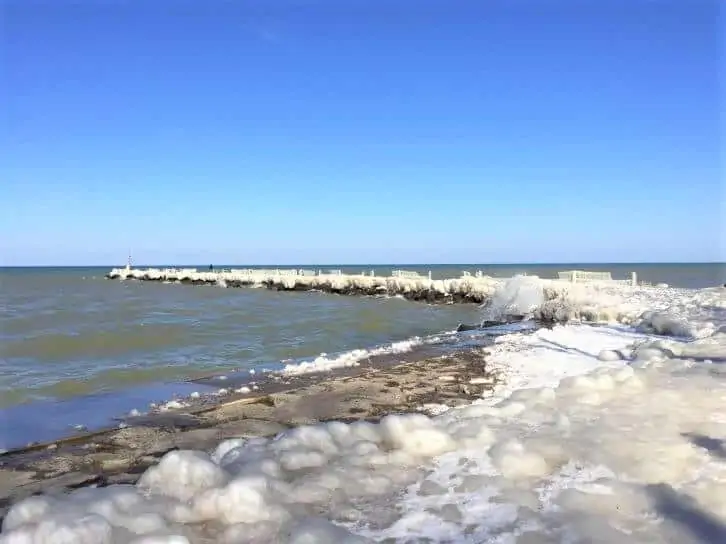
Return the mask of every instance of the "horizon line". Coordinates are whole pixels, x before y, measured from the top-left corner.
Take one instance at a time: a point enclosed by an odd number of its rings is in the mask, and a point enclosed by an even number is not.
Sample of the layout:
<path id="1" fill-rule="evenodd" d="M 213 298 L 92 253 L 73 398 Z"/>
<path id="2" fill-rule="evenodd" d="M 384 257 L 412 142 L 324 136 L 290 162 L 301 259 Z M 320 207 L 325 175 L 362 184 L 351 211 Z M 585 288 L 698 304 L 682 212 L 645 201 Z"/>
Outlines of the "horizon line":
<path id="1" fill-rule="evenodd" d="M 726 261 L 577 261 L 545 262 L 500 262 L 496 263 L 474 262 L 446 262 L 442 263 L 426 262 L 417 262 L 343 263 L 334 262 L 326 263 L 293 263 L 289 264 L 267 263 L 222 263 L 213 267 L 269 267 L 282 268 L 315 267 L 345 266 L 356 267 L 368 266 L 377 267 L 406 266 L 418 267 L 427 266 L 498 266 L 543 266 L 566 265 L 680 265 L 688 264 L 693 265 L 726 265 Z M 0 269 L 23 268 L 100 268 L 104 267 L 113 268 L 123 267 L 126 265 L 102 263 L 104 264 L 30 264 L 0 265 Z M 166 263 L 142 263 L 133 265 L 132 268 L 176 267 L 205 267 L 210 266 L 199 263 L 170 264 Z"/>

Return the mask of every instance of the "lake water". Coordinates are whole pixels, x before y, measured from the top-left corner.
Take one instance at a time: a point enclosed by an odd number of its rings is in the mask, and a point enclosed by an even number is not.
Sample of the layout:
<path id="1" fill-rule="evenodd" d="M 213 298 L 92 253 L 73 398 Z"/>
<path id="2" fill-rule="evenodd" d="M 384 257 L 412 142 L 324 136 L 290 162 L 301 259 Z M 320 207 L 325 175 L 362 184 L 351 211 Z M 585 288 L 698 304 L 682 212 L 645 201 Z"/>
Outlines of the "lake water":
<path id="1" fill-rule="evenodd" d="M 318 293 L 276 292 L 263 289 L 232 289 L 104 280 L 108 268 L 0 268 L 0 419 L 36 418 L 51 411 L 79 415 L 101 405 L 119 410 L 172 391 L 183 392 L 182 380 L 234 369 L 263 368 L 318 356 L 389 344 L 415 337 L 426 337 L 455 329 L 459 322 L 477 322 L 481 311 L 474 305 L 430 306 L 394 298 L 346 297 Z M 434 278 L 458 277 L 462 270 L 481 270 L 492 276 L 509 277 L 520 272 L 552 278 L 558 270 L 580 269 L 610 270 L 616 278 L 626 278 L 634 269 L 642 280 L 696 289 L 726 282 L 726 269 L 723 264 L 607 265 L 561 265 L 501 266 L 465 265 L 400 266 L 426 274 L 430 269 Z M 391 266 L 352 267 L 327 265 L 351 273 L 374 269 L 377 275 L 390 275 Z"/>

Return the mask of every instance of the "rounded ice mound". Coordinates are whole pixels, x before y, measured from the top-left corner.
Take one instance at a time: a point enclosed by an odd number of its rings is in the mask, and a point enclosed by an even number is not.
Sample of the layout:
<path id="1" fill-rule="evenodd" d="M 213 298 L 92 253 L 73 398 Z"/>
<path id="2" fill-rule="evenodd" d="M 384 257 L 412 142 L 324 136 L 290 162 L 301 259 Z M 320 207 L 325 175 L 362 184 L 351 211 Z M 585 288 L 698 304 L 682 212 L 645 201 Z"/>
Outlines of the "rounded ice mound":
<path id="1" fill-rule="evenodd" d="M 360 536 L 353 534 L 346 529 L 321 518 L 308 518 L 302 520 L 294 525 L 290 530 L 288 544 L 365 544 L 371 541 Z"/>
<path id="2" fill-rule="evenodd" d="M 641 320 L 637 327 L 638 330 L 647 334 L 655 334 L 665 336 L 669 336 L 692 339 L 697 339 L 709 336 L 714 332 L 712 324 L 701 324 L 694 322 L 690 322 L 675 315 L 663 312 L 648 311 L 641 314 Z"/>
<path id="3" fill-rule="evenodd" d="M 318 452 L 323 455 L 332 456 L 339 453 L 339 449 L 333 436 L 330 431 L 332 425 L 328 424 L 326 425 L 311 425 L 298 427 L 288 431 L 281 435 L 273 444 L 273 448 L 277 451 L 281 452 L 286 451 L 297 451 L 301 449 L 308 451 Z"/>
<path id="4" fill-rule="evenodd" d="M 452 450 L 456 447 L 456 443 L 447 433 L 436 427 L 431 419 L 422 414 L 411 414 L 407 415 L 389 415 L 383 418 L 380 423 L 380 430 L 385 441 L 394 448 L 413 456 L 432 457 Z"/>
<path id="5" fill-rule="evenodd" d="M 263 476 L 248 476 L 235 479 L 222 489 L 209 489 L 197 495 L 193 500 L 192 506 L 198 520 L 219 520 L 228 525 L 239 523 L 273 522 L 283 524 L 289 517 L 288 512 L 282 507 L 275 503 L 271 495 L 268 480 Z"/>
<path id="6" fill-rule="evenodd" d="M 246 444 L 247 440 L 243 438 L 235 438 L 222 441 L 217 447 L 210 457 L 212 461 L 217 464 L 221 464 L 222 459 L 224 458 L 227 453 L 235 449 L 242 447 Z"/>
<path id="7" fill-rule="evenodd" d="M 3 528 L 4 534 L 0 539 L 3 544 L 19 542 L 41 543 L 48 542 L 92 542 L 96 543 L 117 542 L 120 534 L 137 536 L 136 540 L 121 540 L 128 543 L 145 542 L 141 537 L 149 538 L 148 542 L 181 542 L 169 526 L 161 513 L 149 509 L 145 497 L 132 485 L 113 485 L 105 488 L 82 488 L 57 497 L 41 496 L 28 498 L 14 505 L 6 518 Z"/>
<path id="8" fill-rule="evenodd" d="M 113 529 L 107 520 L 96 514 L 89 514 L 81 516 L 71 515 L 67 516 L 57 515 L 44 519 L 34 526 L 18 527 L 11 533 L 0 536 L 0 544 L 112 544 Z M 7 527 L 3 526 L 3 532 L 7 531 Z"/>
<path id="9" fill-rule="evenodd" d="M 671 358 L 678 355 L 678 346 L 672 345 L 666 342 L 658 341 L 648 342 L 637 346 L 633 353 L 633 359 L 638 362 L 660 361 Z"/>
<path id="10" fill-rule="evenodd" d="M 151 493 L 175 498 L 181 501 L 188 501 L 198 494 L 208 489 L 221 487 L 226 484 L 228 477 L 226 472 L 213 462 L 209 455 L 198 451 L 179 450 L 170 452 L 163 457 L 159 464 L 148 469 L 141 477 L 138 483 L 138 487 L 150 491 Z"/>
<path id="11" fill-rule="evenodd" d="M 11 531 L 26 524 L 38 522 L 51 511 L 54 499 L 46 496 L 32 496 L 14 505 L 9 511 L 5 517 L 2 526 L 2 531 L 5 532 Z"/>
<path id="12" fill-rule="evenodd" d="M 548 300 L 534 310 L 533 316 L 536 320 L 548 323 L 566 323 L 576 318 L 577 311 L 575 307 L 567 300 L 558 297 L 558 299 Z"/>
<path id="13" fill-rule="evenodd" d="M 519 441 L 512 439 L 497 444 L 489 450 L 489 455 L 494 465 L 501 473 L 504 477 L 515 480 L 542 476 L 548 473 L 549 469 L 544 458 L 535 452 L 527 451 Z"/>
<path id="14" fill-rule="evenodd" d="M 612 362 L 616 361 L 621 360 L 621 354 L 616 351 L 612 350 L 602 350 L 598 356 L 598 360 L 605 362 Z"/>

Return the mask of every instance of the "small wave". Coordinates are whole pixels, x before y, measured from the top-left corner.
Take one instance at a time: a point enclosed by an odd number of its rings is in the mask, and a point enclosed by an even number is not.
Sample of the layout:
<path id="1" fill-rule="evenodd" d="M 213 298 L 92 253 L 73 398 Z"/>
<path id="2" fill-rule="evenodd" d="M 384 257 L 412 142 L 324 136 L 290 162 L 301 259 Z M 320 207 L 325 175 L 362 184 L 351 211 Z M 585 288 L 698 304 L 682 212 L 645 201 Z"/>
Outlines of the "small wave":
<path id="1" fill-rule="evenodd" d="M 286 364 L 281 373 L 287 375 L 298 375 L 351 367 L 359 366 L 361 361 L 371 357 L 409 352 L 416 347 L 428 343 L 432 343 L 436 337 L 430 337 L 426 339 L 419 337 L 414 337 L 409 339 L 370 349 L 357 349 L 334 355 L 323 353 L 314 359 L 293 364 Z"/>
<path id="2" fill-rule="evenodd" d="M 543 284 L 538 277 L 516 276 L 507 281 L 495 291 L 493 295 L 483 307 L 483 320 L 504 321 L 510 316 L 531 316 L 533 312 L 545 302 L 545 296 Z"/>
<path id="3" fill-rule="evenodd" d="M 285 365 L 280 371 L 273 370 L 268 367 L 258 369 L 264 372 L 278 372 L 284 375 L 299 375 L 360 366 L 361 362 L 370 358 L 408 353 L 425 346 L 439 346 L 447 350 L 454 350 L 460 348 L 469 348 L 492 342 L 490 338 L 517 332 L 528 333 L 533 330 L 534 324 L 530 321 L 522 322 L 475 330 L 462 332 L 455 330 L 443 331 L 425 336 L 416 336 L 403 340 L 369 348 L 361 348 L 332 354 L 322 353 L 313 359 L 306 360 L 302 359 L 282 361 Z"/>

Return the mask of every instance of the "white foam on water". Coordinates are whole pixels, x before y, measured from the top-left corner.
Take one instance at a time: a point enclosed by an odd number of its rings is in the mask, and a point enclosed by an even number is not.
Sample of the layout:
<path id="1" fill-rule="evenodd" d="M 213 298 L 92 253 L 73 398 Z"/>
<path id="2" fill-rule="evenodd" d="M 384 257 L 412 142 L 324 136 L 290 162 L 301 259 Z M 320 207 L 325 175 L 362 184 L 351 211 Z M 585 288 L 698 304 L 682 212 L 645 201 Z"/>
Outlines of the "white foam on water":
<path id="1" fill-rule="evenodd" d="M 726 542 L 726 435 L 726 332 L 721 332 L 716 310 L 726 307 L 726 289 L 695 293 L 670 293 L 671 301 L 653 310 L 680 318 L 688 327 L 659 326 L 658 336 L 647 332 L 653 317 L 634 318 L 635 329 L 618 326 L 561 325 L 528 335 L 512 334 L 499 338 L 489 351 L 488 363 L 506 376 L 504 385 L 471 405 L 448 409 L 433 417 L 420 414 L 386 416 L 379 424 L 334 422 L 292 429 L 272 439 L 240 438 L 223 441 L 213 452 L 173 451 L 145 473 L 137 485 L 78 490 L 64 496 L 33 497 L 14 505 L 6 517 L 0 537 L 1 544 L 186 542 L 257 543 L 293 542 L 346 543 L 373 541 L 414 542 L 419 540 L 480 543 L 631 542 Z"/>
<path id="2" fill-rule="evenodd" d="M 157 407 L 160 412 L 164 412 L 172 410 L 176 410 L 183 409 L 189 405 L 185 403 L 177 400 L 171 400 Z"/>
<path id="3" fill-rule="evenodd" d="M 513 315 L 529 316 L 545 302 L 544 283 L 538 277 L 528 276 L 515 276 L 496 289 L 492 296 L 483 307 L 483 319 L 488 320 L 500 320 Z"/>
<path id="4" fill-rule="evenodd" d="M 280 373 L 284 375 L 298 375 L 359 366 L 362 361 L 371 357 L 392 354 L 397 354 L 409 352 L 418 346 L 428 343 L 440 342 L 441 336 L 436 336 L 427 338 L 415 337 L 409 339 L 370 349 L 357 349 L 330 356 L 324 353 L 310 361 L 286 364 Z"/>

